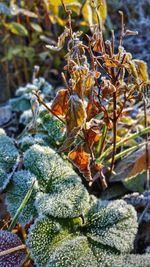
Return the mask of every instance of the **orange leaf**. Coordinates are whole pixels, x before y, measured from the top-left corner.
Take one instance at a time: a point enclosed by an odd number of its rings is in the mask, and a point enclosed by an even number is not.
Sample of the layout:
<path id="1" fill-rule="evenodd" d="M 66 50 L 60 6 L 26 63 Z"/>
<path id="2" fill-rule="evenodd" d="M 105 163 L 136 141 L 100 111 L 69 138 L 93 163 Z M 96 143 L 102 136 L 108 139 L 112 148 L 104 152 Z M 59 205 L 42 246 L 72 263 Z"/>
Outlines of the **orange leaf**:
<path id="1" fill-rule="evenodd" d="M 83 103 L 79 97 L 78 96 L 78 95 L 73 94 L 75 95 L 70 96 L 69 103 L 68 101 L 69 107 L 69 108 L 66 115 L 66 121 L 67 133 L 69 134 L 74 128 L 79 127 L 81 128 L 84 123 L 85 123 L 86 119 L 86 112 Z"/>
<path id="2" fill-rule="evenodd" d="M 53 114 L 60 116 L 65 116 L 68 110 L 68 102 L 69 98 L 68 91 L 65 89 L 63 89 L 59 91 L 58 92 L 52 103 L 51 108 L 53 112 Z"/>
<path id="3" fill-rule="evenodd" d="M 99 110 L 97 106 L 96 108 L 96 105 L 93 104 L 95 103 L 89 102 L 86 109 L 87 115 L 87 121 L 89 121 L 94 117 L 99 114 Z"/>
<path id="4" fill-rule="evenodd" d="M 109 80 L 104 80 L 101 85 L 102 94 L 102 98 L 104 98 L 113 94 L 116 90 L 115 86 L 112 84 L 111 83 Z"/>
<path id="5" fill-rule="evenodd" d="M 89 168 L 90 162 L 90 155 L 84 151 L 83 146 L 81 145 L 79 146 L 70 152 L 68 155 L 69 160 L 73 163 L 73 165 L 77 167 L 80 172 L 83 173 L 84 176 L 88 181 L 92 180 L 91 176 L 90 167 Z"/>
<path id="6" fill-rule="evenodd" d="M 137 174 L 142 172 L 142 171 L 146 170 L 146 154 L 144 154 L 140 156 L 135 162 L 133 167 L 131 171 L 129 172 L 128 177 L 131 177 L 137 175 Z M 148 165 L 150 168 L 150 148 L 148 151 Z"/>

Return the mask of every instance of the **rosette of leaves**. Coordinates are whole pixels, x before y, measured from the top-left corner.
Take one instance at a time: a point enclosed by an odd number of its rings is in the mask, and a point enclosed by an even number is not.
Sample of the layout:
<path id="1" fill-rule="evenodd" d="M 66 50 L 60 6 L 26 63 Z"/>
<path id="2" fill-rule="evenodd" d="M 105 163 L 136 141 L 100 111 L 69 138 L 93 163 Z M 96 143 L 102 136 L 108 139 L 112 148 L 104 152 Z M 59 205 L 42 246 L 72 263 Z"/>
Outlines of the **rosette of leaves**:
<path id="1" fill-rule="evenodd" d="M 21 267 L 25 259 L 27 254 L 26 255 L 25 250 L 19 250 L 19 249 L 15 251 L 10 253 L 5 254 L 0 256 L 0 266 L 3 267 Z M 0 253 L 5 252 L 5 251 L 19 246 L 19 247 L 23 245 L 21 240 L 20 239 L 17 235 L 7 231 L 0 230 Z"/>
<path id="2" fill-rule="evenodd" d="M 31 104 L 30 102 L 32 98 L 32 91 L 39 91 L 40 89 L 43 98 L 47 101 L 50 97 L 51 91 L 52 91 L 52 87 L 44 78 L 40 77 L 41 78 L 35 79 L 34 78 L 33 83 L 28 83 L 23 87 L 24 86 L 19 87 L 16 91 L 16 98 L 13 98 L 9 100 L 10 104 L 12 107 L 12 109 L 18 112 L 22 112 L 31 108 Z"/>
<path id="3" fill-rule="evenodd" d="M 51 217 L 43 216 L 39 217 L 31 228 L 27 240 L 27 245 L 35 262 L 36 266 L 48 267 L 63 266 L 68 267 L 72 266 L 105 267 L 119 267 L 129 266 L 148 267 L 150 256 L 135 256 L 129 254 L 133 247 L 133 243 L 137 229 L 136 213 L 133 207 L 121 200 L 112 202 L 102 201 L 98 201 L 93 204 L 86 216 L 84 224 L 80 218 L 72 219 L 55 219 Z"/>
<path id="4" fill-rule="evenodd" d="M 24 165 L 26 169 L 30 170 L 36 177 L 38 181 L 39 187 L 39 191 L 36 195 L 36 200 L 35 204 L 39 214 L 46 214 L 50 215 L 54 217 L 63 218 L 74 217 L 78 216 L 88 208 L 90 199 L 87 191 L 83 185 L 80 178 L 73 170 L 70 165 L 66 162 L 53 150 L 51 148 L 38 145 L 34 145 L 26 151 L 24 155 Z"/>
<path id="5" fill-rule="evenodd" d="M 0 131 L 0 191 L 1 191 L 6 188 L 7 185 L 10 179 L 10 174 L 17 163 L 19 154 L 18 155 L 18 151 L 12 139 L 6 135 L 4 131 L 1 128 Z"/>
<path id="6" fill-rule="evenodd" d="M 6 198 L 6 201 L 7 209 L 12 217 L 14 217 L 16 212 L 19 208 L 25 196 L 31 187 L 34 182 L 34 186 L 30 197 L 19 217 L 19 223 L 20 223 L 24 226 L 34 218 L 35 218 L 37 214 L 36 209 L 34 205 L 35 197 L 38 190 L 38 184 L 36 178 L 33 174 L 26 170 L 23 170 L 15 172 L 10 183 L 8 187 Z"/>

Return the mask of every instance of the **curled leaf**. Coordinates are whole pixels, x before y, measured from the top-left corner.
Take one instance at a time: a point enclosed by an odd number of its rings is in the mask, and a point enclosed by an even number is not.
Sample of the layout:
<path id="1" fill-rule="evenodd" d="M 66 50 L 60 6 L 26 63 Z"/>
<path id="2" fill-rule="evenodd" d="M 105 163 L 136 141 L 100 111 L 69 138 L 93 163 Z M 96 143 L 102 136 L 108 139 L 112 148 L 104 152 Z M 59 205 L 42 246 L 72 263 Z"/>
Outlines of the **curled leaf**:
<path id="1" fill-rule="evenodd" d="M 65 41 L 66 38 L 69 34 L 69 29 L 67 28 L 65 28 L 64 32 L 58 37 L 58 41 L 56 46 L 50 45 L 46 45 L 46 47 L 54 51 L 59 51 L 63 48 Z"/>
<path id="2" fill-rule="evenodd" d="M 69 102 L 68 90 L 64 89 L 60 89 L 62 90 L 59 90 L 56 96 L 53 101 L 52 106 L 51 104 L 51 108 L 53 112 L 53 114 L 60 116 L 65 116 L 68 110 L 68 100 Z"/>
<path id="3" fill-rule="evenodd" d="M 89 154 L 86 152 L 84 150 L 82 145 L 79 146 L 70 152 L 68 156 L 70 161 L 78 168 L 81 173 L 83 173 L 84 177 L 88 180 L 91 180 L 91 174 L 89 164 L 90 166 L 90 154 Z"/>

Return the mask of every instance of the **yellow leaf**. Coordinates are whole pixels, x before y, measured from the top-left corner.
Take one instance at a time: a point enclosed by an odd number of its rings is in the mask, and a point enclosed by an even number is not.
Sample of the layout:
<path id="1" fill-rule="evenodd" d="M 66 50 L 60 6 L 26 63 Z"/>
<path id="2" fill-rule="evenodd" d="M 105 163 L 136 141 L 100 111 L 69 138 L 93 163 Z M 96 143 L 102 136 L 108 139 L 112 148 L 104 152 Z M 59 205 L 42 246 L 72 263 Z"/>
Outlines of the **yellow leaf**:
<path id="1" fill-rule="evenodd" d="M 149 77 L 148 78 L 148 73 L 147 66 L 146 62 L 145 62 L 142 60 L 134 60 L 134 62 L 135 62 L 138 74 L 139 77 L 141 81 L 147 81 Z"/>
<path id="2" fill-rule="evenodd" d="M 62 5 L 62 4 L 61 0 L 54 0 L 56 1 L 49 0 L 49 4 L 55 6 Z M 63 0 L 64 4 L 69 4 L 74 3 L 79 1 L 77 0 Z"/>

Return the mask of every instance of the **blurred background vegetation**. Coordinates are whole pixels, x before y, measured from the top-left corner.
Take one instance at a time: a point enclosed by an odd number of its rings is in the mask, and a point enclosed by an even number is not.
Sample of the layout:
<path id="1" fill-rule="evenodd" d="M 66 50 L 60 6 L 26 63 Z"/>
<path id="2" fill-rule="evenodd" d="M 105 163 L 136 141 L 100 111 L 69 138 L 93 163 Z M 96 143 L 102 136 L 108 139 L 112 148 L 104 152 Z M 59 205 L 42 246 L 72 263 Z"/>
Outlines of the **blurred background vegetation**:
<path id="1" fill-rule="evenodd" d="M 61 84 L 60 73 L 64 65 L 65 48 L 58 52 L 53 52 L 45 47 L 46 44 L 55 45 L 59 36 L 63 31 L 66 24 L 67 18 L 60 0 L 35 0 L 31 1 L 25 0 L 1 0 L 0 3 L 0 86 L 0 103 L 2 103 L 12 96 L 15 90 L 21 85 L 23 85 L 32 80 L 33 68 L 36 64 L 40 66 L 40 75 L 47 79 L 54 87 Z M 111 31 L 114 28 L 116 40 L 119 40 L 120 30 L 121 25 L 118 11 L 123 9 L 125 16 L 125 21 L 127 29 L 140 32 L 138 37 L 130 36 L 125 41 L 125 48 L 131 52 L 135 58 L 143 59 L 150 64 L 150 46 L 148 46 L 150 39 L 149 33 L 150 29 L 150 19 L 149 15 L 150 5 L 150 0 L 119 0 L 98 0 L 100 5 L 99 10 L 100 16 L 104 32 L 106 39 L 110 37 Z M 72 10 L 72 22 L 73 30 L 84 31 L 83 38 L 85 33 L 90 32 L 90 27 L 97 21 L 91 5 L 91 0 L 64 0 L 67 8 Z"/>

